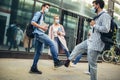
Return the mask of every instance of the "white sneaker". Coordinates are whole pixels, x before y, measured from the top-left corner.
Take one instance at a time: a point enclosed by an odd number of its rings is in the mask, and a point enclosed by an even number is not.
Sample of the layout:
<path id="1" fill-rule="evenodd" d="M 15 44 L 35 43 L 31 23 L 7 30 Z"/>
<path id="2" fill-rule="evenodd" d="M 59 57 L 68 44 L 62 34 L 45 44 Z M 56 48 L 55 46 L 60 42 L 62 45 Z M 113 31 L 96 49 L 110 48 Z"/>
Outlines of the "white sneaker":
<path id="1" fill-rule="evenodd" d="M 70 67 L 76 67 L 76 64 L 75 64 L 71 62 L 70 65 Z"/>
<path id="2" fill-rule="evenodd" d="M 88 75 L 90 75 L 90 72 L 88 71 L 83 72 Z"/>

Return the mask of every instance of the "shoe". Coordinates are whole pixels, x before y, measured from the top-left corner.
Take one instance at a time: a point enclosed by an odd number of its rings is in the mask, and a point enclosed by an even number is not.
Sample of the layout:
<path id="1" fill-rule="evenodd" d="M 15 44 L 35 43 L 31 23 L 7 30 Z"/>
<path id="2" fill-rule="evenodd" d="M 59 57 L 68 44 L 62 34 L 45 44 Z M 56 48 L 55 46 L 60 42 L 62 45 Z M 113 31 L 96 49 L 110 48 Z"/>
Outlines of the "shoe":
<path id="1" fill-rule="evenodd" d="M 90 72 L 88 71 L 83 72 L 88 75 L 90 75 Z"/>
<path id="2" fill-rule="evenodd" d="M 54 67 L 57 68 L 62 66 L 63 65 L 65 64 L 61 61 L 57 61 L 59 62 L 54 63 Z"/>
<path id="3" fill-rule="evenodd" d="M 64 65 L 65 67 L 69 67 L 70 63 L 70 60 L 66 60 Z"/>
<path id="4" fill-rule="evenodd" d="M 77 65 L 71 62 L 69 65 L 71 67 L 76 67 Z"/>
<path id="5" fill-rule="evenodd" d="M 36 68 L 31 68 L 29 73 L 41 74 L 43 73 Z"/>

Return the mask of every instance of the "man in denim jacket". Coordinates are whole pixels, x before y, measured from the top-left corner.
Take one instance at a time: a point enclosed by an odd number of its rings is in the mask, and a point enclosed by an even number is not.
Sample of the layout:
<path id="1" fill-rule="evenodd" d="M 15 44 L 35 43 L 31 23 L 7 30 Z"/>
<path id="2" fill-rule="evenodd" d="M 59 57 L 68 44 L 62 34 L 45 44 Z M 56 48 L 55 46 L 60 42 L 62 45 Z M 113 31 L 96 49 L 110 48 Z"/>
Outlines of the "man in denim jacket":
<path id="1" fill-rule="evenodd" d="M 50 5 L 45 3 L 45 4 L 42 5 L 41 10 L 41 11 L 35 13 L 35 15 L 34 15 L 32 20 L 31 23 L 34 27 L 34 33 L 33 31 L 35 38 L 35 54 L 33 64 L 31 68 L 30 72 L 40 74 L 42 74 L 42 72 L 37 69 L 37 65 L 39 58 L 39 57 L 41 54 L 44 47 L 44 44 L 47 44 L 50 48 L 50 49 L 54 63 L 55 68 L 56 67 L 58 67 L 62 66 L 62 62 L 58 59 L 57 53 L 58 55 L 57 50 L 53 42 L 48 36 L 49 35 L 44 34 L 46 33 L 44 32 L 48 30 L 48 26 L 41 25 L 43 21 L 44 14 L 48 12 L 49 10 Z M 38 19 L 39 21 L 37 24 Z M 40 17 L 40 21 L 39 19 Z"/>

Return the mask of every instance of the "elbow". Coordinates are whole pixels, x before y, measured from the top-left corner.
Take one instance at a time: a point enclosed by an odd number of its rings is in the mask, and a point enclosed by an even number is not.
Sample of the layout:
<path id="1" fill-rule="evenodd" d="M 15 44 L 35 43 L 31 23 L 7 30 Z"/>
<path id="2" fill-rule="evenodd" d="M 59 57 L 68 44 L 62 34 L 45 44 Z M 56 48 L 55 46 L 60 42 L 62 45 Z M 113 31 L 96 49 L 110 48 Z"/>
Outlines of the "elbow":
<path id="1" fill-rule="evenodd" d="M 31 24 L 34 25 L 34 21 L 31 21 Z"/>
<path id="2" fill-rule="evenodd" d="M 110 30 L 110 27 L 108 28 L 106 28 L 106 32 L 107 34 Z"/>
<path id="3" fill-rule="evenodd" d="M 108 33 L 110 30 L 105 31 Z"/>

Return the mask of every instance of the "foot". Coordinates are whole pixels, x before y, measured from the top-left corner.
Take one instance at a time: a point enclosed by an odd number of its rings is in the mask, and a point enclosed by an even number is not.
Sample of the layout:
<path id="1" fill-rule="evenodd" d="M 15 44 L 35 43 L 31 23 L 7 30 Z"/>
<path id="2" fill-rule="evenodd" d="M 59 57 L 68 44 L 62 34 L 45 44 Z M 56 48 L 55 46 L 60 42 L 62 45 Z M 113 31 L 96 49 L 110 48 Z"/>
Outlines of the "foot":
<path id="1" fill-rule="evenodd" d="M 30 71 L 30 73 L 41 74 L 43 73 L 36 68 L 31 68 Z"/>
<path id="2" fill-rule="evenodd" d="M 69 65 L 71 67 L 76 67 L 77 65 L 71 62 Z"/>
<path id="3" fill-rule="evenodd" d="M 88 75 L 90 75 L 90 72 L 88 71 L 83 72 Z"/>
<path id="4" fill-rule="evenodd" d="M 62 66 L 63 65 L 65 64 L 61 61 L 59 61 L 53 65 L 55 66 L 53 67 L 57 68 Z"/>
<path id="5" fill-rule="evenodd" d="M 69 67 L 70 63 L 70 60 L 66 60 L 64 65 L 65 67 Z"/>

